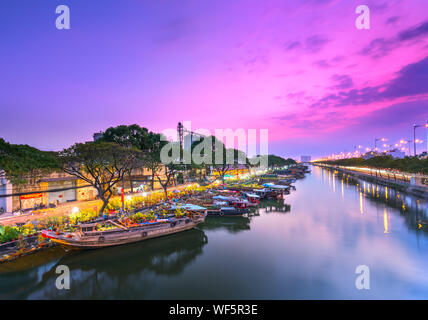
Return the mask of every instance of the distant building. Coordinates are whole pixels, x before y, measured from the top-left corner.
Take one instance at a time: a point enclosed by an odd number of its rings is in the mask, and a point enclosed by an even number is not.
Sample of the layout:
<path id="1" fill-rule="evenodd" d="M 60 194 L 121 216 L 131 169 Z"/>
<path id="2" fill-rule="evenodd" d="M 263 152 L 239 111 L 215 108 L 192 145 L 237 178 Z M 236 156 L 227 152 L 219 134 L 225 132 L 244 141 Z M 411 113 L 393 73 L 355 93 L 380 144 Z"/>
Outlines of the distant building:
<path id="1" fill-rule="evenodd" d="M 102 138 L 103 136 L 103 132 L 97 132 L 99 133 L 94 133 L 93 136 L 93 140 L 96 141 Z"/>
<path id="2" fill-rule="evenodd" d="M 371 152 L 368 152 L 362 155 L 362 158 L 366 160 L 377 156 L 379 156 L 382 154 L 378 154 L 380 153 L 373 151 L 369 151 Z"/>
<path id="3" fill-rule="evenodd" d="M 387 150 L 386 155 L 389 155 L 396 159 L 399 158 L 404 158 L 405 156 L 405 152 L 398 150 L 399 149 L 396 149 L 392 150 L 388 151 Z"/>
<path id="4" fill-rule="evenodd" d="M 190 153 L 191 149 L 191 144 L 195 142 L 197 138 L 189 134 L 188 134 L 184 136 L 183 146 L 184 150 L 189 151 Z"/>
<path id="5" fill-rule="evenodd" d="M 8 192 L 12 187 L 11 183 L 6 179 L 4 172 L 0 169 L 0 195 L 6 195 Z M 10 197 L 0 197 L 0 210 L 4 212 L 12 212 L 12 198 Z"/>
<path id="6" fill-rule="evenodd" d="M 311 156 L 310 156 L 305 155 L 301 156 L 301 161 L 302 163 L 306 162 L 310 162 L 311 160 Z"/>

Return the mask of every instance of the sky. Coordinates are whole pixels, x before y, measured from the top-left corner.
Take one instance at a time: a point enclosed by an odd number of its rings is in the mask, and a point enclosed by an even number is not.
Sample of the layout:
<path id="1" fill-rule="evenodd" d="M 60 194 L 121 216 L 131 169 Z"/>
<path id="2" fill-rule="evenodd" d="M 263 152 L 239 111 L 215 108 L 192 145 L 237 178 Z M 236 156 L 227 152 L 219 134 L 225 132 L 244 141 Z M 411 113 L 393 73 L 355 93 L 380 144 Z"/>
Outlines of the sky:
<path id="1" fill-rule="evenodd" d="M 269 129 L 269 153 L 297 158 L 301 155 L 322 156 L 343 151 L 353 151 L 355 146 L 373 147 L 375 138 L 386 138 L 391 145 L 401 139 L 413 139 L 413 123 L 424 124 L 428 119 L 428 0 L 342 0 L 215 0 L 146 0 L 97 1 L 73 0 L 15 0 L 0 2 L 0 137 L 11 143 L 28 144 L 44 150 L 60 150 L 78 142 L 91 141 L 93 133 L 122 124 L 137 124 L 157 132 L 176 127 L 179 121 L 191 121 L 191 129 Z M 57 30 L 55 7 L 65 3 L 70 9 L 70 30 Z M 370 10 L 370 29 L 356 29 L 356 6 L 366 4 Z M 427 141 L 425 128 L 417 128 L 417 138 Z M 426 142 L 417 146 L 419 151 L 425 150 Z"/>

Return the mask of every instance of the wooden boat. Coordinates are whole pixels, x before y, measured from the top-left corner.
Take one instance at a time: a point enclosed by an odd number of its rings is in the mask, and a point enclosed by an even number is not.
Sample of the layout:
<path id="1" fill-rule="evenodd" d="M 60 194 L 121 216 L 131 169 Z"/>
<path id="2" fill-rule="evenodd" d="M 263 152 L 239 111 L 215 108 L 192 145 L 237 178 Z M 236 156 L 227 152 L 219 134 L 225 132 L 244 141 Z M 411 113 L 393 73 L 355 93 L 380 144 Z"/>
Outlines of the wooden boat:
<path id="1" fill-rule="evenodd" d="M 217 208 L 209 208 L 207 212 L 208 216 L 239 216 L 247 213 L 250 211 L 246 208 L 226 207 L 219 207 Z"/>
<path id="2" fill-rule="evenodd" d="M 115 227 L 101 232 L 95 229 L 102 222 L 79 224 L 77 232 L 63 233 L 59 233 L 48 230 L 42 230 L 42 236 L 62 245 L 70 247 L 74 247 L 84 249 L 92 249 L 120 245 L 144 240 L 163 236 L 180 232 L 194 228 L 200 223 L 204 221 L 208 211 L 203 212 L 193 212 L 181 218 L 176 218 L 160 219 L 156 221 L 136 224 L 130 227 L 123 225 L 118 221 L 108 220 L 104 220 L 103 223 L 111 224 Z"/>
<path id="3" fill-rule="evenodd" d="M 241 192 L 242 195 L 244 199 L 245 199 L 249 202 L 248 206 L 256 207 L 257 206 L 260 204 L 260 200 L 259 202 L 260 197 L 259 195 L 249 192 Z"/>

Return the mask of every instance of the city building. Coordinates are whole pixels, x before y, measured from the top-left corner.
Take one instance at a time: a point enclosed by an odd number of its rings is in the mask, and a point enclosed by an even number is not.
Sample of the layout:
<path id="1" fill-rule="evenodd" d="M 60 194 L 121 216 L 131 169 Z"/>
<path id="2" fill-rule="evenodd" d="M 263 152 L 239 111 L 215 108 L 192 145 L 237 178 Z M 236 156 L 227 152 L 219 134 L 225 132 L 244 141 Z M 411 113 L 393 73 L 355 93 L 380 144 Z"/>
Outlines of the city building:
<path id="1" fill-rule="evenodd" d="M 389 155 L 393 157 L 394 159 L 403 158 L 406 156 L 405 152 L 397 149 L 392 149 L 394 150 L 386 151 L 386 155 Z"/>
<path id="2" fill-rule="evenodd" d="M 5 197 L 12 188 L 12 186 L 8 180 L 6 178 L 3 171 L 0 171 L 0 212 L 8 212 L 12 210 L 12 199 L 9 197 Z"/>
<path id="3" fill-rule="evenodd" d="M 362 158 L 366 160 L 377 156 L 380 156 L 381 154 L 375 151 L 370 151 L 366 153 L 361 156 Z"/>
<path id="4" fill-rule="evenodd" d="M 301 161 L 302 163 L 306 162 L 310 162 L 311 160 L 311 156 L 306 155 L 302 155 L 301 157 Z"/>

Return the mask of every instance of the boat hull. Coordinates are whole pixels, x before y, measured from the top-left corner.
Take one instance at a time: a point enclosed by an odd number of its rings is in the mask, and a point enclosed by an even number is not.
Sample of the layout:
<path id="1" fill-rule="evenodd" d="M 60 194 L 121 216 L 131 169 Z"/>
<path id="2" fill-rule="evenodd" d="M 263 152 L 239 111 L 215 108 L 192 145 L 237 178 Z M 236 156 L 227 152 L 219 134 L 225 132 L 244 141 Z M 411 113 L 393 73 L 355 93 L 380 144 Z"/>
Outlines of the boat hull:
<path id="1" fill-rule="evenodd" d="M 192 229 L 205 220 L 205 216 L 196 220 L 189 219 L 185 219 L 172 223 L 168 223 L 157 225 L 130 228 L 127 230 L 121 230 L 98 232 L 83 233 L 82 235 L 70 237 L 55 234 L 55 232 L 45 231 L 43 235 L 55 242 L 67 247 L 71 247 L 83 249 L 94 249 L 120 245 L 142 241 L 172 234 Z"/>

